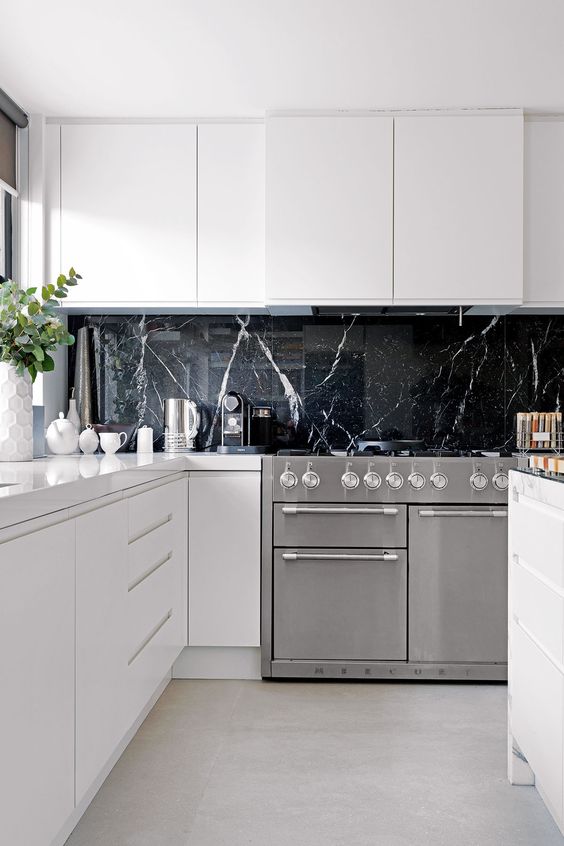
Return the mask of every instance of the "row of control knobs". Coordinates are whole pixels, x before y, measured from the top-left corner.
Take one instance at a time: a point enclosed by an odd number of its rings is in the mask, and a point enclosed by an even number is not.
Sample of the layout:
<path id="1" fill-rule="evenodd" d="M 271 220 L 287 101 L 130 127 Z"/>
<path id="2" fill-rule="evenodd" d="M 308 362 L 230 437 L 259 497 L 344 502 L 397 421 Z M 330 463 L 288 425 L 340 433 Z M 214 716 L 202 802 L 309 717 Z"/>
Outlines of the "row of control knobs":
<path id="1" fill-rule="evenodd" d="M 469 483 L 474 490 L 481 491 L 488 487 L 489 481 L 488 477 L 481 471 L 476 471 L 470 476 Z M 320 476 L 314 470 L 307 470 L 302 477 L 302 485 L 307 489 L 316 489 L 320 483 Z M 363 483 L 368 490 L 376 490 L 381 486 L 382 480 L 379 474 L 373 471 L 368 471 L 363 478 Z M 355 472 L 348 470 L 341 477 L 342 486 L 346 489 L 353 490 L 359 486 L 360 478 Z M 404 478 L 398 471 L 391 471 L 385 478 L 386 485 L 393 490 L 399 490 L 404 484 Z M 280 475 L 280 484 L 287 489 L 292 489 L 298 485 L 298 478 L 294 472 L 288 469 Z M 430 477 L 430 485 L 437 490 L 442 490 L 448 486 L 448 478 L 444 472 L 435 472 Z M 426 479 L 420 472 L 414 471 L 408 477 L 408 483 L 414 490 L 420 490 L 425 487 Z M 492 479 L 493 487 L 500 491 L 507 490 L 509 482 L 506 472 L 497 472 Z"/>

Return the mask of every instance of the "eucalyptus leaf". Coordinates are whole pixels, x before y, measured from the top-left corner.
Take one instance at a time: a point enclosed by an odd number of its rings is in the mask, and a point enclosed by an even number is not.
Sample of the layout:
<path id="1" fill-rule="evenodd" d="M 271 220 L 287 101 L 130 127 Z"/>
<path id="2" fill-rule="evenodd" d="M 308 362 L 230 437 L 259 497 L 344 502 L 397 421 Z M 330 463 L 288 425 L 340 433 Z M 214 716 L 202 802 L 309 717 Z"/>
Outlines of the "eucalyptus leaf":
<path id="1" fill-rule="evenodd" d="M 55 351 L 59 345 L 69 345 L 74 343 L 74 337 L 69 334 L 63 321 L 59 318 L 60 310 L 59 300 L 66 298 L 69 285 L 76 286 L 79 276 L 72 267 L 73 275 L 66 276 L 62 273 L 58 278 L 56 284 L 48 283 L 41 286 L 42 301 L 34 296 L 38 288 L 32 287 L 24 290 L 13 280 L 0 281 L 0 360 L 14 365 L 21 376 L 27 370 L 34 381 L 38 372 L 54 370 L 55 364 L 49 353 Z"/>

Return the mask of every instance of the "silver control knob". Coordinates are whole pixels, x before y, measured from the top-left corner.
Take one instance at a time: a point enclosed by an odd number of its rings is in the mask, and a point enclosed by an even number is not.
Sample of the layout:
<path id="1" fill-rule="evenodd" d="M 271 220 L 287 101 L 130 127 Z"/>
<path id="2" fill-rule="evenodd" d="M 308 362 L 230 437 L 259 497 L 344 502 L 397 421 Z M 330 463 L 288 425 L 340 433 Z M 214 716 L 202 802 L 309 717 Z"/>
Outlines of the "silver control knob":
<path id="1" fill-rule="evenodd" d="M 408 481 L 412 488 L 416 490 L 421 490 L 425 486 L 426 482 L 425 477 L 420 473 L 414 470 L 408 477 Z"/>
<path id="2" fill-rule="evenodd" d="M 341 480 L 343 487 L 350 490 L 355 489 L 359 484 L 359 478 L 357 474 L 351 471 L 347 471 L 342 475 Z"/>
<path id="3" fill-rule="evenodd" d="M 444 473 L 440 472 L 435 472 L 430 476 L 430 481 L 433 487 L 438 490 L 442 490 L 447 487 L 448 481 L 448 477 Z"/>
<path id="4" fill-rule="evenodd" d="M 485 489 L 488 485 L 488 479 L 486 475 L 481 471 L 477 471 L 471 475 L 470 480 L 470 484 L 473 489 L 477 491 L 481 491 Z"/>
<path id="5" fill-rule="evenodd" d="M 296 475 L 291 470 L 286 470 L 281 474 L 280 479 L 280 483 L 284 488 L 289 489 L 294 488 L 298 483 L 298 479 Z"/>
<path id="6" fill-rule="evenodd" d="M 507 491 L 509 484 L 509 479 L 508 475 L 504 472 L 498 472 L 493 476 L 492 481 L 493 484 L 496 489 L 502 491 Z"/>
<path id="7" fill-rule="evenodd" d="M 363 481 L 365 486 L 369 489 L 374 490 L 379 488 L 381 484 L 381 478 L 379 474 L 372 471 L 370 471 L 365 474 Z"/>
<path id="8" fill-rule="evenodd" d="M 404 482 L 404 478 L 400 473 L 393 471 L 386 476 L 386 482 L 389 487 L 395 490 L 399 490 L 403 486 Z"/>
<path id="9" fill-rule="evenodd" d="M 312 470 L 308 470 L 303 474 L 302 479 L 302 483 L 305 488 L 312 489 L 316 488 L 320 482 L 320 478 L 318 474 Z"/>

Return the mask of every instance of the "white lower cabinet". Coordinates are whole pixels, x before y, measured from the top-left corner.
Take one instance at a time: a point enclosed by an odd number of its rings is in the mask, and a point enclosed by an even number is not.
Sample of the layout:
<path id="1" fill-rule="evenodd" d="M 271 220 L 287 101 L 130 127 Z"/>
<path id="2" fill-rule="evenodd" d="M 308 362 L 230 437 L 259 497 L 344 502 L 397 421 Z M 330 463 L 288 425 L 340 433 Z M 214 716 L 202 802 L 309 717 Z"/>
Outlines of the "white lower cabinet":
<path id="1" fill-rule="evenodd" d="M 535 783 L 546 804 L 560 828 L 564 833 L 564 573 L 562 562 L 564 547 L 564 491 L 561 484 L 556 481 L 514 471 L 510 474 L 509 523 L 509 722 L 510 729 L 509 778 L 514 783 Z M 528 763 L 530 770 L 526 771 L 522 758 Z"/>
<path id="2" fill-rule="evenodd" d="M 2 575 L 2 590 L 0 594 L 0 669 L 2 680 L 0 705 L 0 841 L 11 846 L 45 846 L 51 842 L 74 807 L 74 629 L 75 625 L 74 570 L 74 526 L 72 522 L 64 522 L 4 543 L 0 542 L 0 567 Z"/>
<path id="3" fill-rule="evenodd" d="M 0 671 L 4 682 L 0 699 L 0 842 L 16 846 L 60 846 L 99 785 L 134 727 L 170 673 L 173 664 L 187 642 L 188 566 L 188 518 L 191 524 L 191 611 L 190 638 L 196 645 L 259 646 L 260 607 L 260 472 L 201 472 L 191 476 L 190 510 L 187 475 L 129 490 L 60 514 L 60 523 L 48 526 L 45 520 L 23 524 L 16 530 L 0 530 L 0 565 L 4 584 L 0 596 Z"/>
<path id="4" fill-rule="evenodd" d="M 260 502 L 261 472 L 236 472 L 200 472 L 190 476 L 189 523 L 189 554 L 188 559 L 189 581 L 189 635 L 188 640 L 189 646 L 231 646 L 258 647 L 260 643 Z"/>
<path id="5" fill-rule="evenodd" d="M 127 503 L 120 501 L 76 518 L 76 801 L 80 801 L 112 754 L 128 727 L 125 707 L 127 658 L 126 646 L 127 550 Z"/>

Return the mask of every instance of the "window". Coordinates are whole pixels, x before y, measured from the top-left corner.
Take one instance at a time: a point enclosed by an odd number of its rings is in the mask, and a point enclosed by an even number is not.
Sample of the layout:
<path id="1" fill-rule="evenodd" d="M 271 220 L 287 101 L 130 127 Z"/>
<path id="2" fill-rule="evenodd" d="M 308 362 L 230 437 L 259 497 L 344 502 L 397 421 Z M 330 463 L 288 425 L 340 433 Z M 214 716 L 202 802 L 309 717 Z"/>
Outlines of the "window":
<path id="1" fill-rule="evenodd" d="M 4 190 L 0 189 L 0 276 L 4 279 L 12 277 L 13 271 L 13 199 L 11 194 Z"/>

